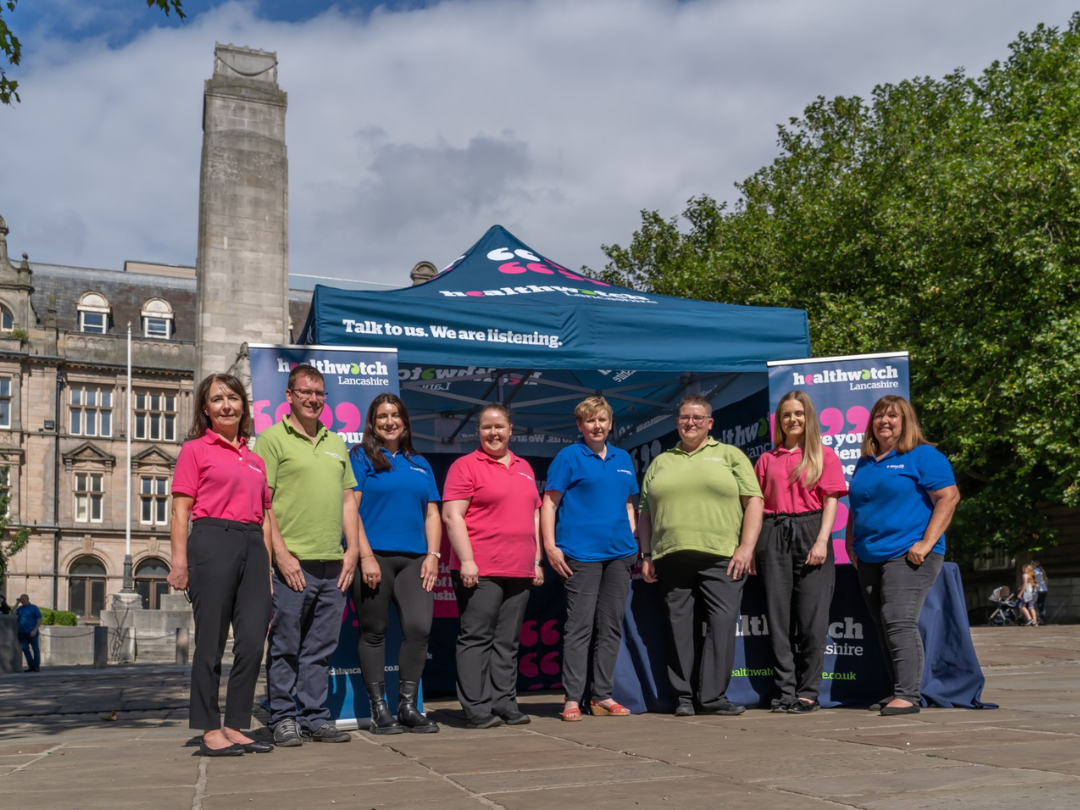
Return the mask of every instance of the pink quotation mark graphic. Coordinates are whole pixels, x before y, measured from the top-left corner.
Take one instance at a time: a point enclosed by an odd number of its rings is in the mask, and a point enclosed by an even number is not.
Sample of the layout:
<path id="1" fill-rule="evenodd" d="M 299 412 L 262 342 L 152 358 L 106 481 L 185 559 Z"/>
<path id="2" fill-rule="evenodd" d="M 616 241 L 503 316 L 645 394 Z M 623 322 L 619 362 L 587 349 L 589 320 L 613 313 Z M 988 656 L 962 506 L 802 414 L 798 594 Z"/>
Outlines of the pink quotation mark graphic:
<path id="1" fill-rule="evenodd" d="M 599 286 L 610 286 L 608 283 L 585 277 L 575 273 L 550 260 L 546 260 L 524 249 L 517 249 L 512 252 L 506 248 L 499 248 L 489 252 L 487 256 L 490 260 L 501 262 L 497 271 L 506 274 L 521 274 L 527 272 L 533 272 L 545 275 L 552 275 L 557 272 L 561 275 L 570 280 L 587 282 Z M 523 260 L 527 263 L 523 267 L 519 260 Z"/>
<path id="2" fill-rule="evenodd" d="M 559 687 L 557 676 L 561 673 L 561 666 L 558 660 L 560 653 L 556 650 L 543 652 L 530 649 L 520 660 L 519 667 L 521 674 L 530 679 L 541 679 L 529 686 L 530 690 Z M 522 625 L 520 635 L 521 648 L 554 647 L 560 639 L 558 620 L 553 619 L 545 622 L 538 629 L 536 620 L 525 621 Z M 542 675 L 549 678 L 541 678 Z"/>
<path id="3" fill-rule="evenodd" d="M 319 417 L 320 422 L 329 429 L 334 430 L 335 415 L 341 426 L 335 429 L 342 432 L 359 432 L 362 425 L 362 417 L 359 410 L 353 402 L 340 402 L 333 409 L 325 407 Z M 271 405 L 271 400 L 258 400 L 253 403 L 254 431 L 258 434 L 285 418 L 290 411 L 290 405 L 286 402 L 282 402 L 275 408 L 273 418 L 266 411 Z"/>

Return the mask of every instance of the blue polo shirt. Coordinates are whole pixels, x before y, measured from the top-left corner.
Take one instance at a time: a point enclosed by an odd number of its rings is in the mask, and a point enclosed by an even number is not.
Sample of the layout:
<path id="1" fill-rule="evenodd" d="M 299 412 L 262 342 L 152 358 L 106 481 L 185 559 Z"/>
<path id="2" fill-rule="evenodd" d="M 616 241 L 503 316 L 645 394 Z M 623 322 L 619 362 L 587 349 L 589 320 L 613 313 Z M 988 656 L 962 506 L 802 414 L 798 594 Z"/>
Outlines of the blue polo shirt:
<path id="1" fill-rule="evenodd" d="M 439 502 L 440 497 L 431 467 L 423 457 L 418 455 L 407 456 L 402 450 L 392 454 L 381 448 L 382 452 L 391 460 L 392 469 L 376 473 L 361 447 L 350 454 L 351 465 L 358 484 L 353 489 L 362 493 L 359 513 L 372 550 L 390 553 L 426 553 L 427 546 L 424 522 L 429 502 Z"/>
<path id="2" fill-rule="evenodd" d="M 556 545 L 569 558 L 582 562 L 597 562 L 618 559 L 636 554 L 638 547 L 630 526 L 626 504 L 629 497 L 638 493 L 638 485 L 629 454 L 609 444 L 603 459 L 582 441 L 560 451 L 549 466 L 545 490 L 561 492 L 562 496 L 556 521 Z"/>
<path id="3" fill-rule="evenodd" d="M 849 505 L 853 517 L 855 554 L 860 561 L 883 562 L 904 556 L 915 543 L 921 541 L 933 510 L 933 505 L 928 493 L 956 484 L 950 461 L 932 445 L 921 445 L 906 453 L 898 454 L 894 450 L 879 461 L 874 456 L 860 458 L 856 465 L 849 492 Z M 945 553 L 945 537 L 942 533 L 931 553 Z"/>
<path id="4" fill-rule="evenodd" d="M 24 606 L 19 604 L 16 608 L 18 622 L 18 633 L 30 634 L 34 630 L 38 622 L 43 617 L 40 611 L 36 606 L 31 603 Z"/>

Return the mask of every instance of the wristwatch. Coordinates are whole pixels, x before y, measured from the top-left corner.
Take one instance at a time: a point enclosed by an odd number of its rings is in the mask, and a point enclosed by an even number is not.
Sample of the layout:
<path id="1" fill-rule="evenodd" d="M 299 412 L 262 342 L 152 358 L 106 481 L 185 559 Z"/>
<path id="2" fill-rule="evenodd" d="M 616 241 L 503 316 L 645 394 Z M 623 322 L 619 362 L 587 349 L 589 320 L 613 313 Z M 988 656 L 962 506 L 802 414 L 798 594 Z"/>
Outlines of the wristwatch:
<path id="1" fill-rule="evenodd" d="M 427 554 L 430 555 L 435 556 L 436 558 L 441 560 L 441 553 L 437 551 L 428 551 Z"/>

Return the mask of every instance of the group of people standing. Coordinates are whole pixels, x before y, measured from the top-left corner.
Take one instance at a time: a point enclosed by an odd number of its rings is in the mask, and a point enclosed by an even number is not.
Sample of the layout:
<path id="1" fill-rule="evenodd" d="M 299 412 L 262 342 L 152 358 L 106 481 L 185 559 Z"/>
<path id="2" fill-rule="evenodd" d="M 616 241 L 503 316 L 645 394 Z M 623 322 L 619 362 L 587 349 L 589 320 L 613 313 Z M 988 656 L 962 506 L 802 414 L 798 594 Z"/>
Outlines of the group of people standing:
<path id="1" fill-rule="evenodd" d="M 322 374 L 303 364 L 291 371 L 285 396 L 291 412 L 247 447 L 252 422 L 244 386 L 231 375 L 211 375 L 198 386 L 196 414 L 173 479 L 172 587 L 188 591 L 194 606 L 197 643 L 193 660 L 190 725 L 203 731 L 201 749 L 207 757 L 269 752 L 274 746 L 246 735 L 268 626 L 266 665 L 270 723 L 276 747 L 350 740 L 326 710 L 329 657 L 336 647 L 347 594 L 351 591 L 360 627 L 359 660 L 370 703 L 372 734 L 437 733 L 438 725 L 417 708 L 418 687 L 426 659 L 444 524 L 451 548 L 449 565 L 461 623 L 456 649 L 457 693 L 470 729 L 530 723 L 516 696 L 518 640 L 531 586 L 543 584 L 545 560 L 564 581 L 567 609 L 563 651 L 564 721 L 631 713 L 611 696 L 631 571 L 640 559 L 644 580 L 657 583 L 668 618 L 668 673 L 680 716 L 703 714 L 738 715 L 746 709 L 728 700 L 741 595 L 747 576 L 759 573 L 765 585 L 777 694 L 771 710 L 798 714 L 817 710 L 834 576 L 831 538 L 839 498 L 849 493 L 836 453 L 823 445 L 812 401 L 801 390 L 784 395 L 775 414 L 775 447 L 753 466 L 741 450 L 712 438 L 712 406 L 706 398 L 690 394 L 678 405 L 678 445 L 656 457 L 645 472 L 640 494 L 630 456 L 609 442 L 614 413 L 603 397 L 588 397 L 574 411 L 582 442 L 564 448 L 550 464 L 542 499 L 530 464 L 510 450 L 513 422 L 506 405 L 488 404 L 477 414 L 479 448 L 453 462 L 440 495 L 431 467 L 415 450 L 406 406 L 395 394 L 378 394 L 368 410 L 362 443 L 351 450 L 318 420 L 327 399 Z M 944 535 L 959 496 L 947 459 L 924 440 L 909 402 L 886 396 L 874 406 L 851 488 L 847 543 L 888 662 L 894 693 L 874 705 L 883 715 L 918 712 L 922 661 L 917 616 L 943 561 Z M 402 633 L 397 712 L 388 707 L 385 688 L 385 644 L 391 604 L 397 607 Z M 221 661 L 231 623 L 234 657 L 223 722 L 217 700 Z"/>

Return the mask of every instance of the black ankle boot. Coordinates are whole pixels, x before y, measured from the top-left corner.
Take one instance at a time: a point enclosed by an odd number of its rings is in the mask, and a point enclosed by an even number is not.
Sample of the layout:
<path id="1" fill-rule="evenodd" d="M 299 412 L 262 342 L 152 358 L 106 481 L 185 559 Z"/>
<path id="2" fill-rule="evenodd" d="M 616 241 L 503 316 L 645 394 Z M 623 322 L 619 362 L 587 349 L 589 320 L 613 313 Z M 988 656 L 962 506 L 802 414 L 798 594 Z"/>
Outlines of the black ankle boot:
<path id="1" fill-rule="evenodd" d="M 371 710 L 371 718 L 369 726 L 369 731 L 374 734 L 396 734 L 406 731 L 389 711 L 385 698 L 384 682 L 367 686 Z"/>
<path id="2" fill-rule="evenodd" d="M 409 731 L 415 733 L 432 733 L 440 731 L 438 724 L 418 711 L 416 703 L 418 692 L 418 682 L 406 681 L 401 681 L 399 685 L 398 721 Z"/>

